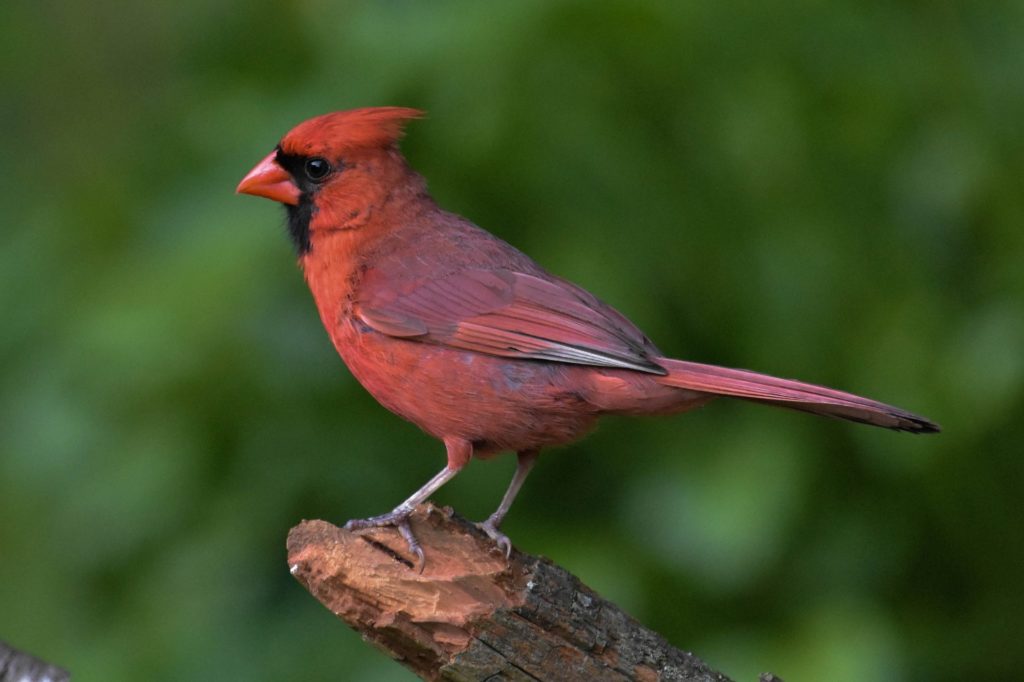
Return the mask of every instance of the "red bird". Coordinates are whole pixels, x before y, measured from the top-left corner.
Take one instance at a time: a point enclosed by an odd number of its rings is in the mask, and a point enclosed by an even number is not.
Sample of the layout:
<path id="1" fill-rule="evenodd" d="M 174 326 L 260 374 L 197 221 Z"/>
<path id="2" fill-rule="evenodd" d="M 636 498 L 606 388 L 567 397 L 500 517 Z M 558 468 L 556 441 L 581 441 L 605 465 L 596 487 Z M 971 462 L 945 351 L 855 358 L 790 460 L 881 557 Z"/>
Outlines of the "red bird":
<path id="1" fill-rule="evenodd" d="M 237 192 L 270 198 L 286 205 L 290 235 L 327 332 L 350 371 L 382 405 L 445 443 L 447 466 L 388 514 L 346 523 L 348 529 L 395 525 L 422 566 L 423 553 L 408 525 L 409 513 L 461 470 L 472 457 L 487 458 L 505 450 L 517 452 L 518 468 L 498 508 L 480 527 L 508 553 L 512 544 L 498 529 L 542 448 L 572 442 L 587 433 L 604 414 L 672 414 L 692 409 L 722 395 L 910 432 L 937 432 L 939 427 L 927 419 L 886 404 L 828 388 L 751 372 L 666 358 L 650 340 L 622 314 L 578 286 L 548 273 L 522 252 L 461 217 L 440 208 L 429 194 L 424 179 L 410 168 L 397 146 L 405 124 L 423 113 L 409 108 L 379 107 L 324 114 L 299 124 L 238 184 Z"/>

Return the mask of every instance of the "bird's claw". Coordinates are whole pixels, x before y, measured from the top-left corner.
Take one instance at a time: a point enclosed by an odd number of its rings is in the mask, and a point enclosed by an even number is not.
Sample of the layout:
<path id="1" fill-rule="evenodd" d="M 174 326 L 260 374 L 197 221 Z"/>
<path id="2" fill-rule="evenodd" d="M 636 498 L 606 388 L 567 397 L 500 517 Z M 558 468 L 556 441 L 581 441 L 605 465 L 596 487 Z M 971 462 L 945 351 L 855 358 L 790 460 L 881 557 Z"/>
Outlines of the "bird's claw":
<path id="1" fill-rule="evenodd" d="M 497 525 L 492 519 L 476 524 L 477 527 L 487 534 L 498 546 L 503 552 L 507 560 L 511 556 L 512 544 L 508 536 L 500 531 Z"/>
<path id="2" fill-rule="evenodd" d="M 408 522 L 413 509 L 400 507 L 388 513 L 364 519 L 351 519 L 344 526 L 345 531 L 352 531 L 370 528 L 389 527 L 395 527 L 406 541 L 410 553 L 414 555 L 419 568 L 418 572 L 422 573 L 425 567 L 425 555 Z"/>

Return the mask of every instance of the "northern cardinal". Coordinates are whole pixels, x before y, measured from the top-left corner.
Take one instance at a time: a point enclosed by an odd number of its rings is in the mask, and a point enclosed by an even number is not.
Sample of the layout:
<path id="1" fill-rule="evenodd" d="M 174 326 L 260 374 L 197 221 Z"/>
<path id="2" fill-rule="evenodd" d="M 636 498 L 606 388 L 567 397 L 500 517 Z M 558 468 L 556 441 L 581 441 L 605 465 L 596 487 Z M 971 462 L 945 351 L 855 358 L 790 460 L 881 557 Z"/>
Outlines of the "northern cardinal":
<path id="1" fill-rule="evenodd" d="M 435 477 L 387 514 L 346 523 L 348 529 L 397 526 L 422 566 L 425 557 L 408 524 L 410 512 L 459 472 L 472 457 L 486 458 L 507 450 L 518 454 L 517 470 L 497 510 L 479 526 L 508 554 L 512 543 L 498 529 L 542 448 L 578 440 L 606 414 L 646 415 L 684 412 L 722 395 L 914 433 L 938 432 L 937 424 L 896 407 L 832 389 L 751 372 L 667 358 L 629 319 L 579 286 L 548 273 L 522 252 L 459 216 L 441 209 L 428 193 L 424 179 L 411 169 L 397 148 L 405 123 L 423 115 L 416 109 L 379 106 L 332 113 L 301 122 L 243 178 L 236 191 L 277 200 L 287 208 L 288 229 L 323 322 L 334 345 L 353 375 L 382 405 L 445 443 L 448 463 Z"/>

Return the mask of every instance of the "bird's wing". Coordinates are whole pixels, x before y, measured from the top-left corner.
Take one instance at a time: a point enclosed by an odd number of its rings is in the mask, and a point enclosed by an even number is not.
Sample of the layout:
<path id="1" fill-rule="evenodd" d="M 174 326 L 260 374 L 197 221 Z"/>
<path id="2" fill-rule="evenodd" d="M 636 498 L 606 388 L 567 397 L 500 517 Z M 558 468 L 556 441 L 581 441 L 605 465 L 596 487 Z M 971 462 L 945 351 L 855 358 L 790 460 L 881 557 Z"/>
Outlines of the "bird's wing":
<path id="1" fill-rule="evenodd" d="M 667 372 L 651 358 L 658 352 L 646 337 L 623 316 L 582 289 L 566 281 L 506 270 L 468 269 L 436 279 L 425 279 L 396 286 L 371 270 L 363 280 L 355 307 L 356 316 L 376 331 L 392 336 L 506 357 L 541 360 L 603 367 L 626 368 L 656 374 Z"/>

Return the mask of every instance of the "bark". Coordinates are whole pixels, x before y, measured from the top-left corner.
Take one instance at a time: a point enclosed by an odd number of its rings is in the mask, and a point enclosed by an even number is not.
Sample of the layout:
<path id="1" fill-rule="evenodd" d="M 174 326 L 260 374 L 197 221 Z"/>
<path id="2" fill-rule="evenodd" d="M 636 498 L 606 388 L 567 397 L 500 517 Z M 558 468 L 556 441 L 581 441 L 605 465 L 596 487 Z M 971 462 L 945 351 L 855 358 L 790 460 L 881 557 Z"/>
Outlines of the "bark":
<path id="1" fill-rule="evenodd" d="M 0 682 L 67 682 L 70 678 L 67 671 L 11 647 L 4 642 L 0 640 Z"/>
<path id="2" fill-rule="evenodd" d="M 391 528 L 349 532 L 322 521 L 306 521 L 292 529 L 287 540 L 290 571 L 321 603 L 385 653 L 426 680 L 577 680 L 729 682 L 693 654 L 677 649 L 581 583 L 575 576 L 547 560 L 514 552 L 509 560 L 473 525 L 453 515 L 450 510 L 424 505 L 417 509 L 410 523 L 427 556 L 423 572 L 418 572 L 399 533 Z"/>

